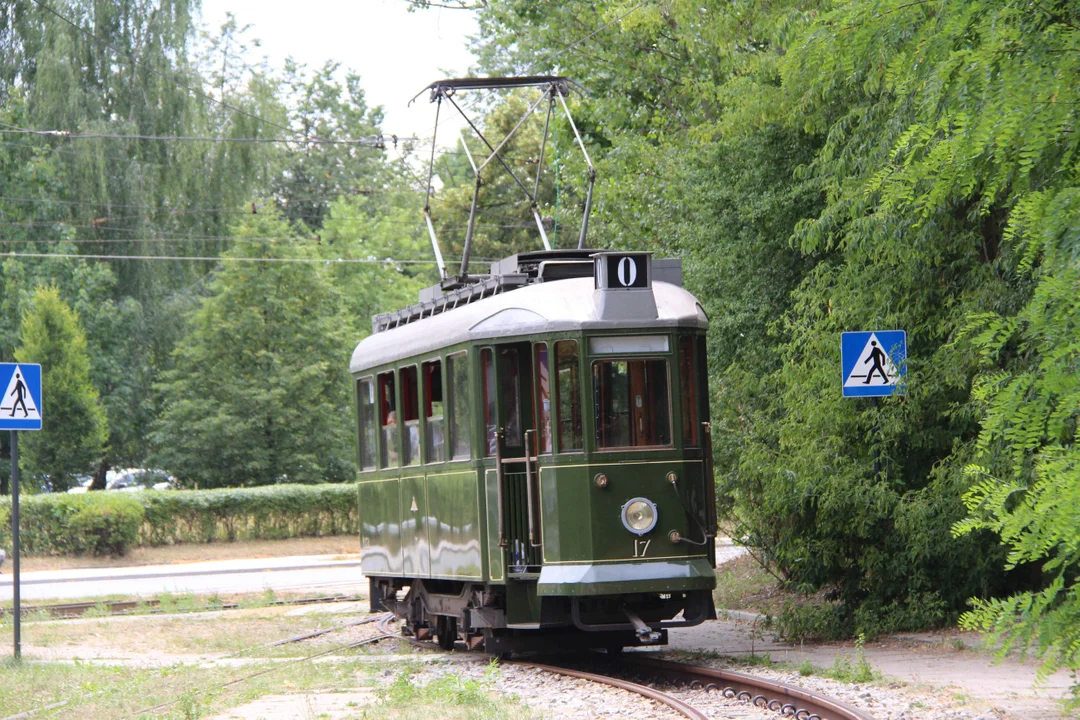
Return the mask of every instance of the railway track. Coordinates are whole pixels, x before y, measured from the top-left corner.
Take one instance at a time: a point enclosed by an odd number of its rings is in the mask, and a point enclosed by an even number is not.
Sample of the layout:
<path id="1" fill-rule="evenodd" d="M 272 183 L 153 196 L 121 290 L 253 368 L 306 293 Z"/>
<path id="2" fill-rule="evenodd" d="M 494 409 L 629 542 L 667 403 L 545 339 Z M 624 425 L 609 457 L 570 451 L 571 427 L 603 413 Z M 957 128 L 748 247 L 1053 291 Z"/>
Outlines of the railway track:
<path id="1" fill-rule="evenodd" d="M 135 600 L 65 603 L 30 606 L 22 605 L 22 616 L 38 612 L 43 612 L 56 619 L 77 618 L 92 612 L 103 612 L 110 616 L 133 614 L 145 612 L 165 612 L 160 609 L 160 601 L 155 599 L 149 600 Z M 302 599 L 273 601 L 265 604 L 267 606 L 297 606 L 322 603 L 353 602 L 363 600 L 360 596 L 336 595 Z M 224 603 L 196 610 L 175 612 L 192 612 L 236 609 L 240 607 L 240 603 Z M 0 608 L 0 618 L 10 616 L 11 608 Z"/>
<path id="2" fill-rule="evenodd" d="M 541 663 L 525 661 L 505 661 L 513 665 L 604 684 L 632 692 L 656 701 L 693 720 L 707 720 L 711 717 L 721 717 L 714 712 L 709 713 L 694 705 L 698 701 L 694 696 L 688 701 L 655 687 L 668 685 L 700 694 L 706 699 L 714 693 L 728 705 L 741 704 L 800 720 L 875 720 L 873 715 L 828 696 L 783 683 L 735 672 L 646 657 L 643 653 L 628 653 L 600 668 L 593 666 L 588 670 L 580 669 L 580 661 Z M 440 650 L 435 643 L 405 637 L 414 646 L 432 650 Z M 380 629 L 389 632 L 393 617 L 380 619 Z"/>
<path id="3" fill-rule="evenodd" d="M 253 679 L 300 663 L 307 662 L 348 649 L 362 646 L 400 635 L 387 624 L 395 618 L 388 613 L 378 616 L 365 618 L 319 631 L 294 636 L 266 644 L 257 645 L 231 654 L 225 657 L 234 657 L 248 654 L 261 649 L 270 648 L 304 641 L 357 626 L 375 623 L 375 632 L 371 635 L 318 652 L 283 662 L 203 690 L 203 692 L 223 690 L 249 681 Z M 29 720 L 43 713 L 61 709 L 70 706 L 73 701 L 61 701 L 4 717 L 0 720 Z M 159 713 L 181 701 L 177 698 L 138 711 L 125 717 L 135 719 Z M 85 693 L 79 700 L 86 700 L 94 697 L 100 693 Z M 293 604 L 308 604 L 314 601 L 307 601 Z"/>
<path id="4" fill-rule="evenodd" d="M 744 705 L 798 720 L 874 720 L 872 715 L 830 697 L 789 685 L 739 673 L 645 657 L 635 657 L 638 653 L 631 653 L 597 672 L 570 667 L 574 663 L 544 664 L 517 660 L 511 664 L 605 684 L 632 692 L 661 703 L 692 720 L 705 720 L 722 717 L 725 709 L 737 705 Z M 678 694 L 667 691 L 666 684 L 678 688 Z"/>
<path id="5" fill-rule="evenodd" d="M 740 673 L 646 657 L 638 657 L 639 653 L 632 653 L 622 658 L 620 665 L 638 676 L 644 676 L 651 682 L 665 682 L 694 691 L 710 694 L 715 693 L 730 701 L 741 702 L 799 720 L 875 720 L 872 715 L 833 698 L 790 685 Z"/>

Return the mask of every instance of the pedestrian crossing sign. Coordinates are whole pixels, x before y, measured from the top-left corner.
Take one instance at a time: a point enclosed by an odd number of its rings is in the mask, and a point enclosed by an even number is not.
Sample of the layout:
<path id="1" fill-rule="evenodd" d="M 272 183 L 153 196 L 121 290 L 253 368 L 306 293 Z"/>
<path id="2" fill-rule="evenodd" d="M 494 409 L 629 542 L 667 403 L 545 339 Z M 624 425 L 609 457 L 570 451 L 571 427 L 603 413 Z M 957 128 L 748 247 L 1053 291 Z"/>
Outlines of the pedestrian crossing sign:
<path id="1" fill-rule="evenodd" d="M 844 332 L 841 337 L 842 391 L 844 397 L 879 397 L 904 394 L 905 386 L 907 346 L 905 330 Z"/>
<path id="2" fill-rule="evenodd" d="M 42 399 L 41 366 L 37 364 L 17 363 L 0 363 L 0 386 L 4 393 L 0 401 L 0 430 L 42 430 L 42 417 L 41 413 Z"/>

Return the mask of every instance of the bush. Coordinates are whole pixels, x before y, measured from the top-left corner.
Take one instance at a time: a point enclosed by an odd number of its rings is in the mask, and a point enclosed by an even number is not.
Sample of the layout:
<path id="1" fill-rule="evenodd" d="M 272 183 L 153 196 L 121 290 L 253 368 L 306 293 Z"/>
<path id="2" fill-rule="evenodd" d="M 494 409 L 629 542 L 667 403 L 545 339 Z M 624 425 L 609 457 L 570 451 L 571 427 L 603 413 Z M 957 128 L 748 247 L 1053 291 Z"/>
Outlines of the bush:
<path id="1" fill-rule="evenodd" d="M 83 496 L 85 500 L 68 521 L 69 538 L 70 546 L 79 554 L 122 556 L 136 540 L 139 528 L 144 523 L 145 511 L 142 504 L 128 494 L 94 493 Z"/>
<path id="2" fill-rule="evenodd" d="M 194 491 L 163 491 L 138 494 L 146 509 L 146 519 L 140 531 L 139 543 L 146 545 L 264 539 L 281 539 L 297 537 L 341 535 L 358 532 L 358 513 L 356 487 L 350 484 L 326 484 L 314 485 L 285 484 L 252 488 L 230 488 Z"/>
<path id="3" fill-rule="evenodd" d="M 121 554 L 131 546 L 342 535 L 358 532 L 358 511 L 356 489 L 352 484 L 322 484 L 318 485 L 284 485 L 192 491 L 148 491 L 136 493 L 92 492 L 81 494 L 42 494 L 22 497 L 21 507 L 22 547 L 27 554 Z M 10 546 L 10 523 L 0 524 L 0 542 Z M 10 498 L 0 498 L 0 521 L 10 513 Z"/>

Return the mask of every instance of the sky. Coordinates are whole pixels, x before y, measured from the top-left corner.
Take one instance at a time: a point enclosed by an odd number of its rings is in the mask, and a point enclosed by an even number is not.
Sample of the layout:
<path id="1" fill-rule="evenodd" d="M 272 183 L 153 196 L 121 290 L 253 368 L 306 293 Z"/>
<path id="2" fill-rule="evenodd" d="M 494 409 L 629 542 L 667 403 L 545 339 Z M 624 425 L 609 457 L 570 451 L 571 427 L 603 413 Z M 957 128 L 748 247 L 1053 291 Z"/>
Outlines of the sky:
<path id="1" fill-rule="evenodd" d="M 468 36 L 477 33 L 474 11 L 433 8 L 410 12 L 407 0 L 307 0 L 300 3 L 269 0 L 202 0 L 203 23 L 212 31 L 224 24 L 227 12 L 233 12 L 239 25 L 253 25 L 247 36 L 263 42 L 254 55 L 265 55 L 272 67 L 281 68 L 287 56 L 314 69 L 332 59 L 359 73 L 369 105 L 383 105 L 386 115 L 383 127 L 385 135 L 429 137 L 434 124 L 434 107 L 429 104 L 426 92 L 409 108 L 408 101 L 434 80 L 465 75 L 473 60 L 468 48 Z M 440 120 L 439 145 L 452 144 L 462 124 Z"/>

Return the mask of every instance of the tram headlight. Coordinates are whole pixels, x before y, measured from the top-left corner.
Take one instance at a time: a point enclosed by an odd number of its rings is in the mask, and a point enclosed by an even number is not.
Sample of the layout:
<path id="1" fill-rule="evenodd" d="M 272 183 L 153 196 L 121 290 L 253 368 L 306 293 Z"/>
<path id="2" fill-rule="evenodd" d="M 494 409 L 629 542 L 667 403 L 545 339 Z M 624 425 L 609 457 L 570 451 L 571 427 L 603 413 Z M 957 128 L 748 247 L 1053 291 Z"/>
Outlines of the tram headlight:
<path id="1" fill-rule="evenodd" d="M 649 532 L 656 526 L 658 517 L 656 504 L 646 498 L 640 497 L 632 499 L 622 506 L 621 517 L 625 528 L 632 533 L 642 535 Z"/>

